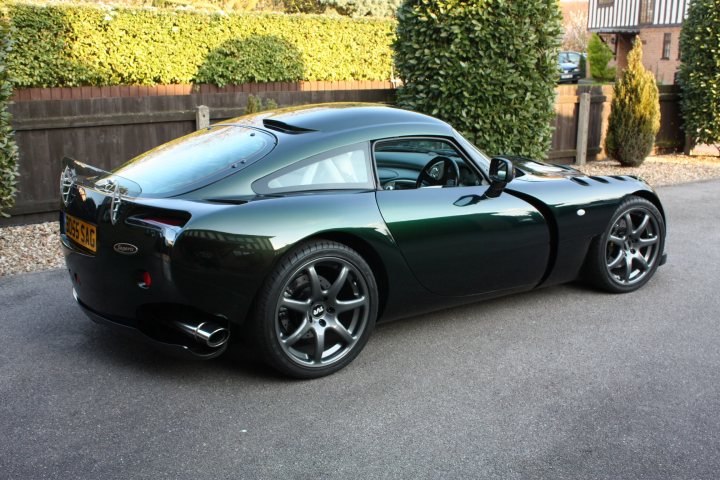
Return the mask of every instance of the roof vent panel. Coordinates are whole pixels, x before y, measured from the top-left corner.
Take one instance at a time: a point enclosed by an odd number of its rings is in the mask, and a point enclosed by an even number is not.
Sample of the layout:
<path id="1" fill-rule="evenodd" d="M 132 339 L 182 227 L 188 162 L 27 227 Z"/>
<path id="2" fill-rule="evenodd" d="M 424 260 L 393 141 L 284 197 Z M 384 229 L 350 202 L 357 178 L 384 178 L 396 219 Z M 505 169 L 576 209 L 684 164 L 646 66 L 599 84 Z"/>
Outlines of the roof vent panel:
<path id="1" fill-rule="evenodd" d="M 314 132 L 317 130 L 309 129 L 293 125 L 277 120 L 270 118 L 263 119 L 263 124 L 265 128 L 283 133 L 290 134 L 300 134 Z"/>

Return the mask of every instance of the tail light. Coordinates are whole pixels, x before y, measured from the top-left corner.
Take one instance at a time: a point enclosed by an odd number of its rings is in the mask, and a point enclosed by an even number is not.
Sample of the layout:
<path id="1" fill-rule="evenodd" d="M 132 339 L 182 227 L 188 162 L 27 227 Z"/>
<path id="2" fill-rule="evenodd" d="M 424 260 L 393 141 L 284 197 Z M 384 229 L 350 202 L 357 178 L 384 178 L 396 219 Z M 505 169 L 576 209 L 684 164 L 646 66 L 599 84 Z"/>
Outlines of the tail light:
<path id="1" fill-rule="evenodd" d="M 152 284 L 152 278 L 149 272 L 145 271 L 143 271 L 139 273 L 138 286 L 145 289 L 149 288 Z"/>
<path id="2" fill-rule="evenodd" d="M 166 226 L 181 227 L 185 225 L 189 219 L 189 218 L 186 219 L 174 217 L 154 216 L 143 217 L 142 220 L 149 223 L 154 223 Z"/>

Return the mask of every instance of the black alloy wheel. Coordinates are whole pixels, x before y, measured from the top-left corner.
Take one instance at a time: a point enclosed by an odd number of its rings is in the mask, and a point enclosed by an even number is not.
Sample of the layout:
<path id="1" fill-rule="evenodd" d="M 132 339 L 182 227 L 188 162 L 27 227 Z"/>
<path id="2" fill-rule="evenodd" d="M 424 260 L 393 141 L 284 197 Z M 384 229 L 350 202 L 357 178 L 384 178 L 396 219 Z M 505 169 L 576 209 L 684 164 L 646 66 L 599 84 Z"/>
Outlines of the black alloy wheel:
<path id="1" fill-rule="evenodd" d="M 660 263 L 664 248 L 665 234 L 665 226 L 662 216 L 656 207 L 646 199 L 637 197 L 629 197 L 618 208 L 612 218 L 608 227 L 603 235 L 594 241 L 589 253 L 587 275 L 590 281 L 605 290 L 616 293 L 624 293 L 636 290 L 646 283 L 652 277 Z"/>
<path id="2" fill-rule="evenodd" d="M 267 280 L 256 310 L 254 330 L 255 342 L 260 354 L 268 364 L 285 374 L 298 378 L 316 378 L 335 372 L 350 363 L 364 347 L 375 324 L 377 312 L 377 286 L 371 269 L 359 254 L 345 245 L 328 241 L 316 241 L 302 245 L 287 255 Z"/>

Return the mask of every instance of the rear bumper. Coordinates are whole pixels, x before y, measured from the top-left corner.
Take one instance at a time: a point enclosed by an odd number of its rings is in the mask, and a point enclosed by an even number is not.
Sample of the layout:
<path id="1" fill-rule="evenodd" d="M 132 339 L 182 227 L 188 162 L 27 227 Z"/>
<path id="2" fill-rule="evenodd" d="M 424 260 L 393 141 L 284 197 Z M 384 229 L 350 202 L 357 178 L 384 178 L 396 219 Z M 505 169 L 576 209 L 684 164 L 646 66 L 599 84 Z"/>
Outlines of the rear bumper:
<path id="1" fill-rule="evenodd" d="M 76 290 L 73 288 L 73 295 L 78 304 L 86 315 L 94 322 L 110 327 L 116 332 L 122 335 L 145 343 L 158 350 L 170 355 L 181 358 L 204 359 L 211 359 L 220 356 L 227 349 L 227 343 L 222 347 L 209 351 L 193 348 L 187 345 L 163 342 L 146 334 L 136 327 L 133 320 L 124 321 L 120 319 L 112 319 L 100 313 L 95 311 L 83 303 L 78 297 Z"/>

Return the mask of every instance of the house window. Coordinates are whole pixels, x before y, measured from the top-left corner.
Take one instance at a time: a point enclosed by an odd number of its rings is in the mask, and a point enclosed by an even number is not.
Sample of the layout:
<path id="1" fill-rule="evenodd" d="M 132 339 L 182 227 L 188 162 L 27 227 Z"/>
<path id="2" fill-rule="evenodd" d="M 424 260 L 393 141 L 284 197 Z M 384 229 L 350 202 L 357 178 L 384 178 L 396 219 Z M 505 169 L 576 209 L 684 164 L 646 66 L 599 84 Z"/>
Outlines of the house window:
<path id="1" fill-rule="evenodd" d="M 596 4 L 600 7 L 613 6 L 614 4 L 614 0 L 598 0 L 598 4 Z"/>
<path id="2" fill-rule="evenodd" d="M 640 13 L 639 24 L 652 24 L 654 15 L 654 6 L 655 0 L 640 0 Z"/>
<path id="3" fill-rule="evenodd" d="M 670 58 L 671 42 L 671 33 L 665 33 L 663 38 L 663 42 L 662 59 L 666 60 Z"/>

